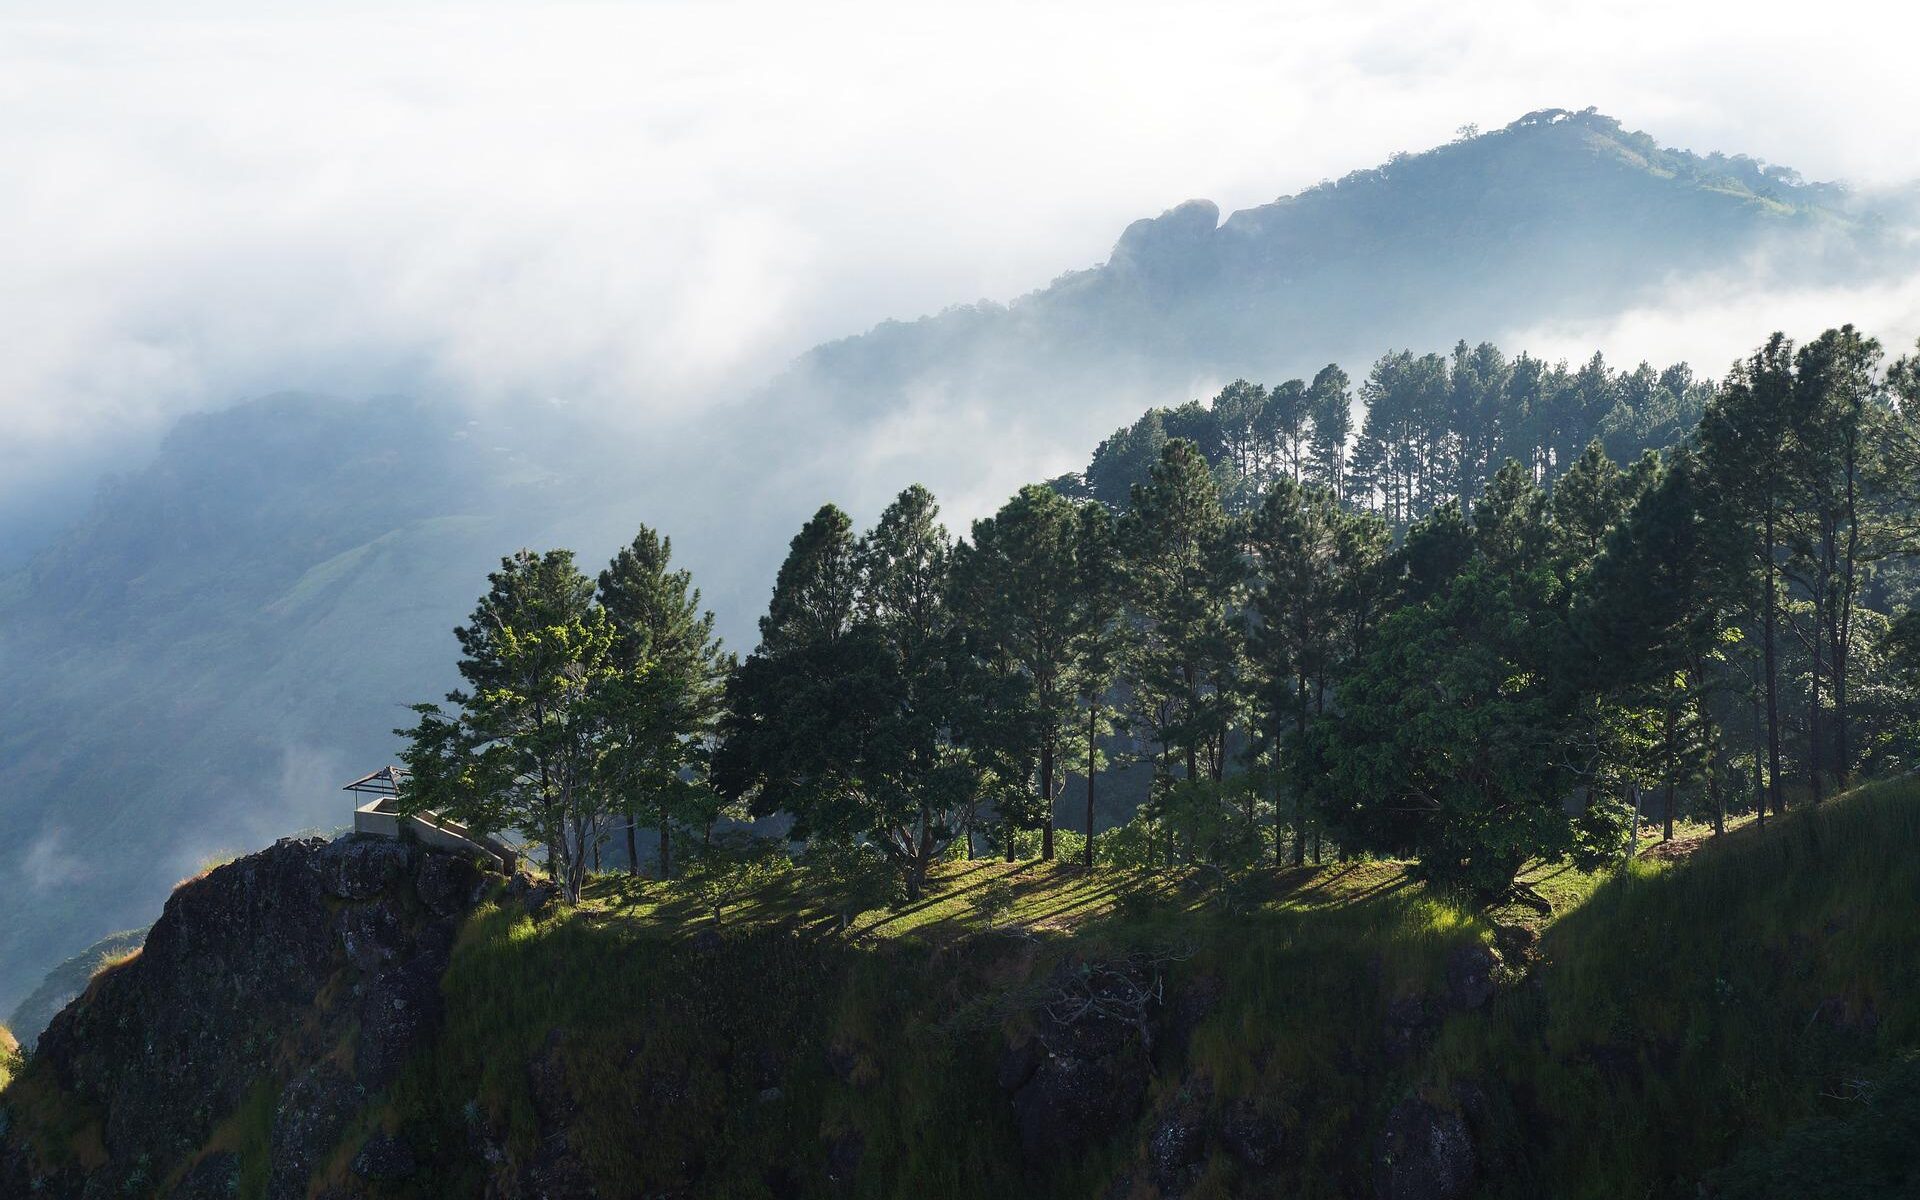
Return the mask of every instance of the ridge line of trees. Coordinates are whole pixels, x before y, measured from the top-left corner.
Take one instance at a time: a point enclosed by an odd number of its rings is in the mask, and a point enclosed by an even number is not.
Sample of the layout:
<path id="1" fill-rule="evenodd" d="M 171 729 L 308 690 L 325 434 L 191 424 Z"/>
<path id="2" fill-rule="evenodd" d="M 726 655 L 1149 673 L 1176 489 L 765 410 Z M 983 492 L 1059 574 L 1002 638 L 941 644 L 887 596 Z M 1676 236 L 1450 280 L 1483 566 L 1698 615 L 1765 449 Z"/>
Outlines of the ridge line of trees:
<path id="1" fill-rule="evenodd" d="M 1050 860 L 1071 776 L 1084 784 L 1083 865 L 1095 865 L 1096 784 L 1122 766 L 1148 778 L 1144 803 L 1100 843 L 1113 862 L 1300 865 L 1324 852 L 1404 856 L 1428 882 L 1487 903 L 1535 898 L 1517 881 L 1530 861 L 1604 863 L 1630 853 L 1650 797 L 1670 838 L 1683 804 L 1721 830 L 1742 809 L 1765 816 L 1920 756 L 1920 620 L 1913 612 L 1920 515 L 1920 350 L 1884 368 L 1880 345 L 1847 325 L 1796 348 L 1778 333 L 1714 384 L 1681 367 L 1614 372 L 1598 355 L 1576 370 L 1461 342 L 1450 356 L 1385 355 L 1357 389 L 1337 366 L 1272 388 L 1235 380 L 1209 403 L 1154 410 L 1102 442 L 1085 473 L 1028 486 L 956 541 L 926 488 L 907 487 L 863 534 L 837 506 L 824 505 L 792 540 L 751 655 L 730 659 L 667 541 L 645 528 L 593 583 L 564 551 L 509 556 L 459 636 L 465 689 L 415 711 L 405 802 L 539 841 L 571 898 L 617 830 L 637 871 L 636 826 L 656 827 L 660 875 L 674 874 L 675 830 L 700 831 L 694 867 L 710 871 L 716 825 L 777 817 L 820 865 L 848 881 L 882 872 L 916 898 L 938 859 L 1033 834 Z"/>

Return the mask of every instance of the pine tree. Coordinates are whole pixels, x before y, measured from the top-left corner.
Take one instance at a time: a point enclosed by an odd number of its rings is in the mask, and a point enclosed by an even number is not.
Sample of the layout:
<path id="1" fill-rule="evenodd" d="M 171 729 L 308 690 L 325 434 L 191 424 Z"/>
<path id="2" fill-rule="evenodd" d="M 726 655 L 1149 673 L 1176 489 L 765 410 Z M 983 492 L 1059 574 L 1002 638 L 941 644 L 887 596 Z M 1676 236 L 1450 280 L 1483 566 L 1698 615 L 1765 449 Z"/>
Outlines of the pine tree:
<path id="1" fill-rule="evenodd" d="M 597 597 L 615 632 L 614 655 L 623 672 L 643 672 L 647 697 L 623 710 L 629 717 L 645 717 L 628 725 L 619 752 L 609 757 L 627 799 L 626 839 L 630 872 L 639 874 L 635 828 L 640 813 L 650 812 L 657 818 L 660 877 L 672 878 L 672 827 L 676 813 L 710 827 L 713 809 L 698 802 L 712 793 L 685 778 L 700 767 L 717 725 L 729 663 L 714 632 L 714 615 L 700 608 L 700 593 L 687 570 L 670 570 L 672 543 L 644 525 L 598 576 Z"/>

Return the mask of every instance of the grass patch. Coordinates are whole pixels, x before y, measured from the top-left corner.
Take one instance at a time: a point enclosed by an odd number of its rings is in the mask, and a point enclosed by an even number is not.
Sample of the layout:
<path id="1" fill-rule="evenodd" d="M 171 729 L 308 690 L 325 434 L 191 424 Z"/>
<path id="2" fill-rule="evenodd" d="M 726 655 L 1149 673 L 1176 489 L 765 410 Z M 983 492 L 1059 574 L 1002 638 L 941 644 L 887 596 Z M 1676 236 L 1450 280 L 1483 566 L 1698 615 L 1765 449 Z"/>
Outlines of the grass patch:
<path id="1" fill-rule="evenodd" d="M 1536 1144 L 1500 1195 L 1692 1195 L 1705 1168 L 1766 1147 L 1806 1120 L 1843 1118 L 1857 1105 L 1861 1081 L 1877 1078 L 1920 1045 L 1920 924 L 1913 909 L 1920 882 L 1920 784 L 1907 781 L 1870 786 L 1846 797 L 1703 847 L 1685 863 L 1638 862 L 1599 885 L 1581 907 L 1555 923 L 1543 937 L 1540 986 L 1507 996 L 1491 1021 L 1454 1022 L 1435 1057 L 1440 1069 L 1459 1078 L 1500 1081 L 1496 1092 L 1517 1126 L 1558 1132 Z"/>

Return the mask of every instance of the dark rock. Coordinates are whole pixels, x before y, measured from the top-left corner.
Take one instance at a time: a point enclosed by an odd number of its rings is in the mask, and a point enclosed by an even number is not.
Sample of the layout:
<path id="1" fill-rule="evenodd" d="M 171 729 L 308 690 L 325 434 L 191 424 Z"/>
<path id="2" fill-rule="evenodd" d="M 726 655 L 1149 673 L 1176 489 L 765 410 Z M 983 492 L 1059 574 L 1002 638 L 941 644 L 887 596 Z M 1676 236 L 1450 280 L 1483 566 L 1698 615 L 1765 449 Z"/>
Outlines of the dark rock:
<path id="1" fill-rule="evenodd" d="M 1478 1171 L 1478 1158 L 1469 1126 L 1462 1112 L 1440 1108 L 1411 1096 L 1392 1108 L 1379 1142 L 1375 1171 L 1375 1194 L 1378 1200 L 1459 1200 L 1469 1194 Z"/>
<path id="2" fill-rule="evenodd" d="M 78 1195 L 132 1186 L 137 1190 L 174 1176 L 204 1179 L 211 1194 L 222 1194 L 222 1163 L 194 1157 L 263 1079 L 280 1086 L 269 1128 L 269 1194 L 305 1196 L 311 1170 L 326 1163 L 369 1092 L 392 1083 L 406 1060 L 440 1028 L 440 983 L 453 943 L 455 920 L 431 916 L 416 890 L 426 862 L 450 856 L 395 842 L 349 837 L 332 842 L 286 839 L 183 884 L 170 897 L 141 954 L 98 980 L 84 999 L 54 1017 L 35 1056 L 54 1083 L 101 1118 L 107 1160 L 87 1178 L 47 1194 Z M 333 1050 L 344 1043 L 352 1048 L 351 1070 L 333 1065 Z M 0 1196 L 14 1183 L 0 1161 Z"/>
<path id="3" fill-rule="evenodd" d="M 1817 1006 L 1809 1025 L 1816 1021 L 1837 1032 L 1868 1038 L 1877 1033 L 1881 1019 L 1876 1006 L 1869 1000 L 1846 996 L 1832 996 Z"/>
<path id="4" fill-rule="evenodd" d="M 1006 1092 L 1016 1092 L 1028 1082 L 1046 1057 L 1046 1048 L 1038 1037 L 1027 1037 L 1014 1044 L 1004 1048 L 999 1058 L 996 1070 L 996 1079 L 999 1087 Z"/>
<path id="5" fill-rule="evenodd" d="M 1426 1042 L 1432 1031 L 1434 1023 L 1424 997 L 1417 995 L 1397 997 L 1388 1006 L 1384 1032 L 1386 1056 L 1389 1062 L 1397 1064 L 1405 1062 L 1414 1056 Z"/>
<path id="6" fill-rule="evenodd" d="M 1073 1154 L 1132 1122 L 1138 1113 L 1147 1086 L 1145 1063 L 1137 1056 L 1117 1054 L 1094 1058 L 1050 1054 L 1013 1098 L 1015 1118 L 1025 1153 L 1035 1162 Z"/>
<path id="7" fill-rule="evenodd" d="M 837 1135 L 829 1141 L 826 1154 L 826 1172 L 828 1182 L 837 1189 L 845 1189 L 852 1184 L 864 1156 L 865 1142 L 864 1136 L 857 1130 L 848 1130 Z"/>
<path id="8" fill-rule="evenodd" d="M 351 1169 L 358 1176 L 369 1181 L 386 1182 L 408 1178 L 418 1170 L 417 1159 L 410 1145 L 402 1139 L 385 1133 L 374 1133 L 364 1144 L 352 1162 Z"/>
<path id="9" fill-rule="evenodd" d="M 239 1176 L 240 1162 L 238 1154 L 233 1152 L 222 1152 L 205 1156 L 190 1169 L 168 1194 L 169 1200 L 229 1200 L 239 1194 Z"/>
<path id="10" fill-rule="evenodd" d="M 529 876 L 517 874 L 510 879 L 506 889 L 507 898 L 520 904 L 529 916 L 537 918 L 542 914 L 558 893 L 552 885 L 536 881 Z"/>
<path id="11" fill-rule="evenodd" d="M 86 998 L 57 1014 L 38 1044 L 36 1056 L 75 1098 L 102 1113 L 109 1161 L 102 1174 L 121 1180 L 143 1162 L 160 1174 L 200 1147 L 272 1063 L 272 1049 L 337 968 L 338 951 L 320 860 L 326 842 L 285 839 L 265 850 L 221 866 L 175 890 L 140 955 L 97 981 Z"/>
<path id="12" fill-rule="evenodd" d="M 1082 1013 L 1077 1019 L 1061 1020 L 1046 1006 L 1040 1012 L 1038 1041 L 1045 1053 L 1012 1098 L 1016 1121 L 1026 1155 L 1036 1161 L 1070 1155 L 1130 1124 L 1139 1114 L 1150 1074 L 1148 1050 L 1139 1024 L 1078 1003 L 1094 995 L 1109 999 L 1138 991 L 1145 982 L 1127 964 L 1081 964 L 1062 963 L 1049 983 L 1064 1010 Z M 1009 1075 L 1018 1074 L 1009 1063 Z"/>
<path id="13" fill-rule="evenodd" d="M 394 1081 L 412 1052 L 438 1032 L 444 1014 L 440 980 L 451 955 L 452 931 L 443 927 L 422 935 L 418 949 L 408 961 L 377 976 L 363 993 L 355 1065 L 361 1083 L 370 1090 L 380 1090 Z"/>
<path id="14" fill-rule="evenodd" d="M 1484 945 L 1472 943 L 1454 948 L 1447 956 L 1446 969 L 1449 1005 L 1456 1010 L 1475 1010 L 1485 1005 L 1495 995 L 1497 988 L 1493 974 L 1500 964 L 1498 957 Z"/>
<path id="15" fill-rule="evenodd" d="M 386 890 L 390 884 L 405 872 L 414 852 L 401 843 L 383 838 L 349 836 L 328 844 L 319 852 L 320 865 L 328 891 L 339 899 L 357 901 L 366 900 Z"/>
<path id="16" fill-rule="evenodd" d="M 1211 975 L 1200 975 L 1186 982 L 1173 998 L 1169 1006 L 1166 1040 L 1167 1047 L 1177 1055 L 1183 1054 L 1193 1033 L 1206 1018 L 1211 1015 L 1217 1005 L 1222 990 L 1219 980 Z"/>
<path id="17" fill-rule="evenodd" d="M 484 887 L 484 877 L 472 860 L 460 855 L 428 852 L 422 855 L 415 876 L 415 891 L 422 903 L 439 917 L 451 917 L 463 914 L 478 902 Z"/>
<path id="18" fill-rule="evenodd" d="M 1180 1195 L 1198 1179 L 1203 1163 L 1206 1139 L 1206 1107 L 1212 1090 L 1203 1079 L 1185 1090 L 1168 1105 L 1154 1123 L 1147 1142 L 1148 1167 L 1155 1183 L 1166 1198 Z"/>
<path id="19" fill-rule="evenodd" d="M 861 1068 L 862 1055 L 854 1046 L 836 1040 L 826 1048 L 825 1055 L 828 1068 L 837 1081 L 851 1086 L 863 1082 Z"/>
<path id="20" fill-rule="evenodd" d="M 542 1139 L 533 1161 L 526 1170 L 522 1188 L 514 1194 L 542 1200 L 590 1200 L 596 1195 L 587 1166 L 573 1150 L 568 1137 L 564 1132 L 555 1132 Z"/>
<path id="21" fill-rule="evenodd" d="M 1502 958 L 1511 961 L 1517 961 L 1530 956 L 1537 945 L 1538 935 L 1534 929 L 1523 925 L 1500 925 L 1495 928 L 1495 947 Z"/>
<path id="22" fill-rule="evenodd" d="M 341 946 L 349 961 L 364 974 L 372 976 L 384 971 L 407 944 L 408 936 L 402 921 L 392 906 L 381 904 L 358 904 L 341 909 L 336 919 Z"/>
<path id="23" fill-rule="evenodd" d="M 550 1129 L 567 1125 L 577 1114 L 577 1105 L 568 1076 L 562 1031 L 555 1029 L 549 1033 L 540 1051 L 529 1064 L 529 1081 L 531 1097 L 543 1128 Z"/>
<path id="24" fill-rule="evenodd" d="M 295 1078 L 282 1092 L 270 1128 L 269 1200 L 305 1198 L 310 1178 L 336 1146 L 351 1116 L 360 1108 L 365 1096 L 331 1061 L 323 1061 Z"/>
<path id="25" fill-rule="evenodd" d="M 1218 1122 L 1218 1137 L 1221 1144 L 1231 1155 L 1247 1167 L 1264 1168 L 1278 1163 L 1284 1144 L 1284 1129 L 1278 1121 L 1264 1114 L 1254 1102 L 1240 1098 L 1227 1105 Z"/>

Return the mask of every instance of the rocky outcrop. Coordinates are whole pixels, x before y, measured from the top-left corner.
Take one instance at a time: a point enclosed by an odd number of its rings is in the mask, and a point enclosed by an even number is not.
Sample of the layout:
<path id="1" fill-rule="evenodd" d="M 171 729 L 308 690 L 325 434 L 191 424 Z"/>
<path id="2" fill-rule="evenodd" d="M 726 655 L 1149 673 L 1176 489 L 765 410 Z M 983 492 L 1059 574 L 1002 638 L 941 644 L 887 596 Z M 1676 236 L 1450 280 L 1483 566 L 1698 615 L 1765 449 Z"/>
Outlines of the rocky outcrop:
<path id="1" fill-rule="evenodd" d="M 288 839 L 187 882 L 174 892 L 139 955 L 101 974 L 78 1000 L 54 1018 L 41 1038 L 34 1066 L 83 1110 L 97 1114 L 105 1160 L 82 1179 L 75 1173 L 39 1180 L 42 1195 L 71 1195 L 179 1175 L 175 1196 L 225 1195 L 238 1167 L 230 1153 L 198 1157 L 218 1126 L 263 1088 L 271 1089 L 269 1196 L 305 1196 L 312 1171 L 329 1160 L 369 1096 L 391 1085 L 412 1053 L 436 1035 L 441 1018 L 439 985 L 460 920 L 481 898 L 485 880 L 473 863 L 416 845 L 350 837 L 337 840 Z M 0 1145 L 0 1180 L 40 1178 L 25 1146 Z M 396 1156 L 381 1152 L 368 1162 L 389 1171 Z"/>
<path id="2" fill-rule="evenodd" d="M 1375 1195 L 1378 1200 L 1460 1200 L 1470 1194 L 1480 1167 L 1476 1144 L 1458 1095 L 1453 1106 L 1439 1106 L 1415 1095 L 1398 1102 L 1391 1111 L 1380 1136 L 1375 1167 Z"/>
<path id="3" fill-rule="evenodd" d="M 998 1083 L 1010 1094 L 1022 1148 L 1030 1161 L 1062 1161 L 1138 1118 L 1151 1074 L 1152 1020 L 1161 1004 L 1156 967 L 1144 961 L 1125 960 L 1106 963 L 1062 963 L 1045 987 L 1048 998 L 1035 1014 L 1037 1032 L 1007 1048 L 998 1066 Z"/>

